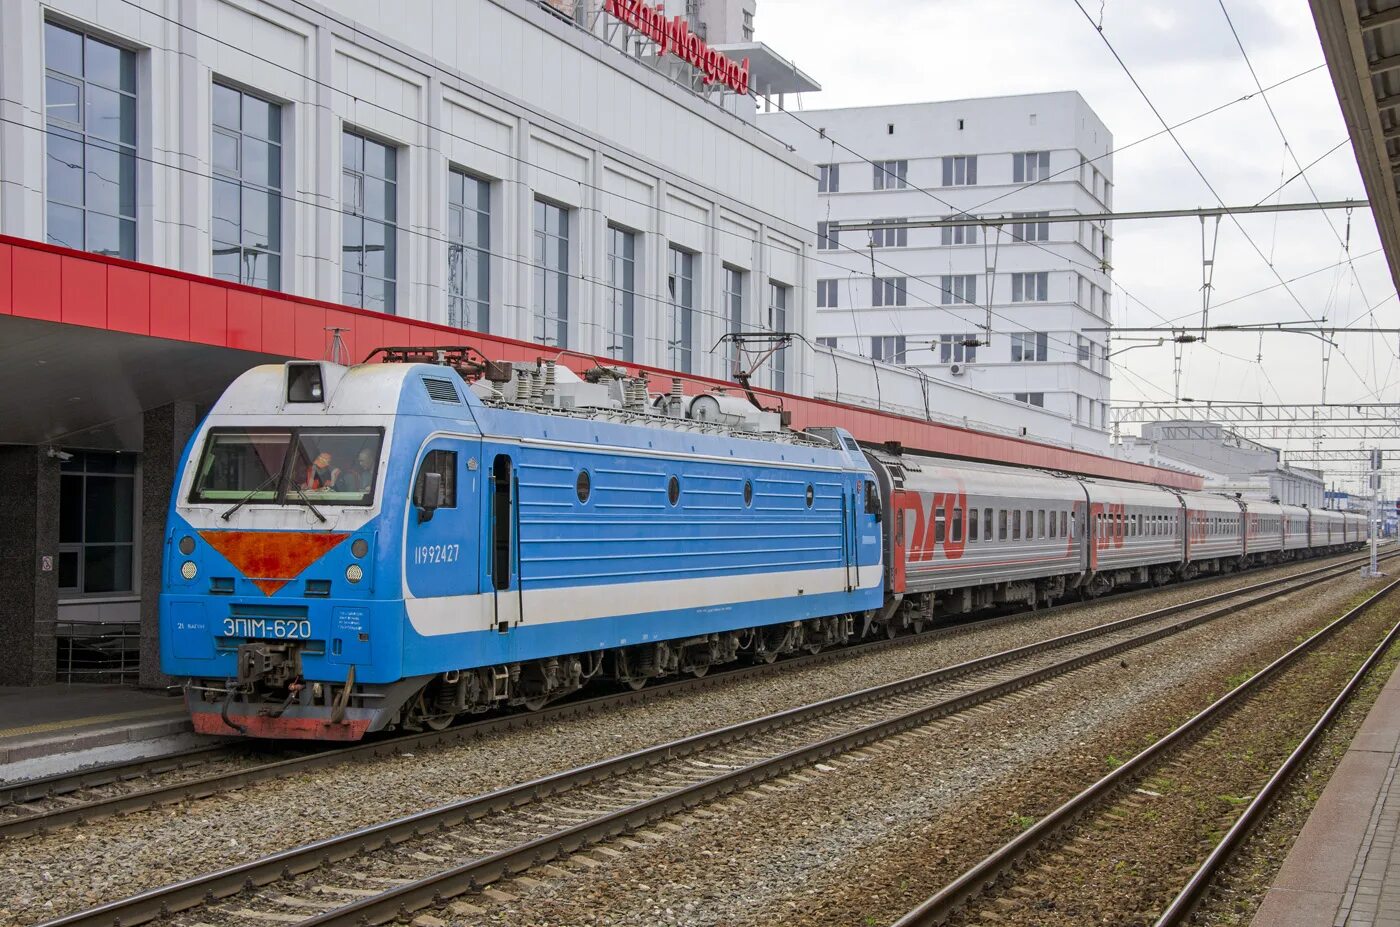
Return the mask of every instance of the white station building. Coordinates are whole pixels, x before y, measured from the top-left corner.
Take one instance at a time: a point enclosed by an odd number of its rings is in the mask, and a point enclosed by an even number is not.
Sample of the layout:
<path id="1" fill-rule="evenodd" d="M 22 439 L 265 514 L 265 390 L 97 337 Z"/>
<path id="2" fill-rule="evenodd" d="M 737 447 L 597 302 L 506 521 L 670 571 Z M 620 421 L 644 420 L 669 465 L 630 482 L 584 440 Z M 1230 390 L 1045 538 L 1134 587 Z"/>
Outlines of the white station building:
<path id="1" fill-rule="evenodd" d="M 319 319 L 337 318 L 370 331 L 411 331 L 409 324 L 343 312 L 344 306 L 541 344 L 548 349 L 727 379 L 739 359 L 726 333 L 832 334 L 816 327 L 819 281 L 831 277 L 827 252 L 817 250 L 819 145 L 784 143 L 756 114 L 819 85 L 753 36 L 754 0 L 700 0 L 670 18 L 644 0 L 339 0 L 6 0 L 0 4 L 0 501 L 0 684 L 52 681 L 86 637 L 124 654 L 124 635 L 140 633 L 140 678 L 153 685 L 164 517 L 176 458 L 202 412 L 240 371 L 261 361 L 329 354 L 335 343 Z M 874 361 L 798 338 L 759 369 L 757 385 L 1081 450 L 1104 451 L 1107 442 L 1060 407 L 1068 394 L 1093 395 L 1094 373 L 1053 382 L 1038 374 L 1072 364 L 1019 365 L 1023 383 L 994 385 L 979 371 L 944 383 L 911 366 Z M 932 162 L 915 156 L 944 131 L 920 130 L 911 118 L 878 116 L 905 129 L 885 157 L 910 157 L 908 179 L 925 184 Z M 1056 274 L 1041 329 L 1073 331 L 1066 273 Z M 970 122 L 965 149 L 981 153 L 985 185 L 1011 156 Z M 1055 168 L 1092 145 L 1055 127 L 1043 143 Z M 1011 401 L 1022 388 L 1046 394 L 1045 409 Z M 374 335 L 350 330 L 360 360 Z M 1049 104 L 1037 110 L 1048 127 L 1062 119 Z M 925 259 L 919 250 L 899 248 L 899 262 Z M 953 250 L 963 268 L 979 249 Z M 899 334 L 892 321 L 862 332 Z M 907 341 L 905 362 L 918 360 L 917 341 Z M 893 215 L 865 206 L 848 215 Z M 976 362 L 996 367 L 993 347 Z"/>
<path id="2" fill-rule="evenodd" d="M 1110 379 L 1106 350 L 1110 322 L 1112 234 L 1107 222 L 1047 222 L 1047 217 L 1108 212 L 1113 202 L 1112 135 L 1077 92 L 1062 92 L 917 104 L 803 111 L 801 120 L 823 132 L 820 136 L 782 112 L 760 114 L 759 125 L 786 140 L 819 168 L 816 338 L 840 351 L 923 370 L 926 374 L 1057 413 L 1073 421 L 1077 440 L 1093 443 L 1106 435 Z M 901 228 L 894 223 L 976 218 L 1004 220 L 996 227 Z M 841 225 L 889 223 L 887 227 L 838 230 Z"/>

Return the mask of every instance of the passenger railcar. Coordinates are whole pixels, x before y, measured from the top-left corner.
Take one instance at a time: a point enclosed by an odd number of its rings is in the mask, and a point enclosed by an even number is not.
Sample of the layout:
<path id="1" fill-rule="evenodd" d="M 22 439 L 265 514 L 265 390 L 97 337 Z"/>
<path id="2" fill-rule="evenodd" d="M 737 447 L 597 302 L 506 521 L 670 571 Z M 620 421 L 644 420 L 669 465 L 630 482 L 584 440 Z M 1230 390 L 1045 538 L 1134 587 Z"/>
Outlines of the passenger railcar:
<path id="1" fill-rule="evenodd" d="M 1283 505 L 1284 532 L 1283 539 L 1283 548 L 1286 557 L 1297 556 L 1299 552 L 1306 552 L 1309 546 L 1310 530 L 1310 510 L 1305 507 L 1293 505 Z"/>
<path id="2" fill-rule="evenodd" d="M 1283 507 L 1275 502 L 1250 500 L 1244 503 L 1245 509 L 1246 537 L 1245 541 L 1247 558 L 1254 564 L 1277 562 L 1283 552 Z"/>
<path id="3" fill-rule="evenodd" d="M 1117 586 L 1150 583 L 1162 584 L 1170 579 L 1182 553 L 1181 497 L 1175 492 L 1155 486 L 1098 479 L 1082 479 L 1094 541 L 1087 546 L 1091 590 L 1096 593 L 1105 592 Z"/>
<path id="4" fill-rule="evenodd" d="M 892 592 L 902 596 L 904 607 L 881 618 L 881 627 L 888 633 L 907 628 L 918 629 L 933 618 L 936 601 L 944 611 L 967 612 L 1005 602 L 1042 603 L 1065 594 L 1067 578 L 1079 575 L 1084 569 L 1084 548 L 1073 539 L 1072 521 L 1084 506 L 1084 492 L 1077 480 L 1059 475 L 907 454 L 897 455 L 871 453 L 890 504 L 888 544 L 892 547 Z"/>

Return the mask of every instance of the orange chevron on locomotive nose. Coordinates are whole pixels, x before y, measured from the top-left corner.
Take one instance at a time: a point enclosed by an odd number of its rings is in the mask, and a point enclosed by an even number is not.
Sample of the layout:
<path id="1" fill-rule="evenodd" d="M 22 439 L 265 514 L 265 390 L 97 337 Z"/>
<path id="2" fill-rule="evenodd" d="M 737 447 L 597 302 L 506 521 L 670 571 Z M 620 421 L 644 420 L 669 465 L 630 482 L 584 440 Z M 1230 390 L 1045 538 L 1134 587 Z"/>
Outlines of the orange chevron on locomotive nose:
<path id="1" fill-rule="evenodd" d="M 199 531 L 200 536 L 269 597 L 346 538 L 347 533 L 234 531 Z"/>

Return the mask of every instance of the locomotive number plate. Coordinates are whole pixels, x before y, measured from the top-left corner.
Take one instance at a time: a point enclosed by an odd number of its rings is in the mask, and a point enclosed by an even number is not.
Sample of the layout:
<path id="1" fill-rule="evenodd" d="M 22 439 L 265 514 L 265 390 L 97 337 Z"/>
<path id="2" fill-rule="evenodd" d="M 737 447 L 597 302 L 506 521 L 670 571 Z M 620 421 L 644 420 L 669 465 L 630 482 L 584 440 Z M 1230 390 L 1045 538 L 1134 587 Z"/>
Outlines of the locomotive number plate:
<path id="1" fill-rule="evenodd" d="M 224 635 L 228 637 L 288 639 L 308 639 L 311 635 L 311 622 L 307 619 L 226 618 L 223 622 Z"/>

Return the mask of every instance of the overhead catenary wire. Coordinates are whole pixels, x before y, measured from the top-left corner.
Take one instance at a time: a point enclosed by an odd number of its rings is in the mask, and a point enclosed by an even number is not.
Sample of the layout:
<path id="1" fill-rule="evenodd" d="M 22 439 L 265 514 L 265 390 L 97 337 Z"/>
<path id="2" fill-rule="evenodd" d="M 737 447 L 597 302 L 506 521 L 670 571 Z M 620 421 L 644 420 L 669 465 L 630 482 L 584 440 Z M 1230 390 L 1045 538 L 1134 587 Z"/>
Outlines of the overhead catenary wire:
<path id="1" fill-rule="evenodd" d="M 1103 30 L 1095 26 L 1095 31 L 1157 120 L 1165 128 L 1169 125 L 1132 71 Z M 1231 220 L 1241 235 L 1280 282 L 1290 297 L 1304 314 L 1315 319 L 1297 295 L 1284 280 L 1276 265 L 1267 257 L 1236 216 L 1230 215 Z M 1224 201 L 1174 131 L 1168 130 L 1168 135 L 1196 174 L 1220 206 L 1225 206 Z M 1359 381 L 1366 386 L 1366 379 L 1343 352 L 1342 357 Z M 1090 24 L 1094 25 L 1092 18 L 1080 0 L 1071 0 Z"/>
<path id="2" fill-rule="evenodd" d="M 287 70 L 303 80 L 309 80 L 322 86 L 326 87 L 332 91 L 350 96 L 346 91 L 323 82 L 312 76 L 292 68 L 288 68 L 280 63 L 271 60 L 258 55 L 247 48 L 236 46 L 218 37 L 206 32 L 197 29 L 187 23 L 180 22 L 162 14 L 138 6 L 130 0 L 122 0 L 135 8 L 140 9 L 145 13 L 152 15 L 165 20 L 181 28 L 195 33 L 232 48 L 236 48 L 241 53 L 250 55 L 256 59 Z M 461 136 L 452 135 L 452 137 L 459 138 L 484 150 L 493 150 L 498 154 L 516 161 L 529 165 L 532 169 L 544 171 L 557 174 L 558 172 L 542 165 L 537 165 L 510 152 L 505 152 L 492 149 L 487 145 L 485 145 L 474 139 L 468 139 Z M 368 105 L 377 107 L 391 113 L 398 118 L 405 119 L 425 125 L 422 120 L 418 120 L 398 110 L 391 110 L 378 104 L 365 100 L 361 99 L 355 101 L 357 105 Z M 1248 96 L 1229 101 L 1220 105 L 1187 121 L 1194 121 L 1195 119 L 1202 118 L 1220 110 L 1249 98 Z M 497 97 L 504 99 L 498 92 L 494 91 L 489 88 L 464 78 L 459 74 L 453 74 L 454 79 L 460 80 L 464 83 L 470 83 L 482 91 Z M 609 286 L 601 280 L 590 278 L 581 273 L 568 275 L 579 280 L 596 286 L 607 287 Z M 639 300 L 667 305 L 665 300 L 642 293 L 633 293 Z M 697 306 L 691 310 L 702 316 L 707 316 L 713 318 L 723 318 L 719 314 L 702 308 Z M 530 108 L 530 111 L 537 114 L 552 123 L 565 127 L 556 118 L 546 113 Z M 1277 86 L 1316 70 L 1319 66 L 1305 70 L 1296 75 L 1279 82 L 1272 86 Z M 515 256 L 507 255 L 502 255 L 502 257 L 518 264 L 524 264 L 528 266 L 536 266 L 529 262 Z M 413 55 L 410 51 L 409 55 L 416 60 L 420 61 L 436 70 L 438 66 L 427 59 L 417 55 Z M 844 266 L 814 259 L 809 254 L 806 258 L 814 263 L 823 263 L 827 266 L 835 267 L 844 270 Z M 525 312 L 533 312 L 532 308 L 525 306 L 511 305 L 503 308 Z M 302 6 L 314 12 L 319 16 L 323 16 L 327 15 L 324 10 L 319 9 L 303 3 Z M 932 308 L 938 308 L 951 312 L 948 305 L 942 303 L 936 307 L 930 304 L 916 304 L 916 308 L 922 305 Z M 930 282 L 916 277 L 915 279 L 920 283 L 926 285 L 931 285 L 933 289 L 941 291 L 942 288 L 935 285 Z M 612 191 L 602 190 L 606 195 L 619 199 L 625 200 L 630 198 L 620 196 Z M 583 187 L 598 189 L 591 184 L 579 181 L 577 179 L 570 177 L 570 181 L 578 183 Z M 1126 288 L 1120 282 L 1118 285 L 1119 290 L 1127 295 L 1132 296 Z M 405 232 L 411 234 L 418 230 L 400 226 L 400 229 Z M 881 262 L 882 266 L 886 266 L 899 273 L 899 269 L 894 267 L 886 262 Z M 1056 337 L 1056 342 L 1070 348 L 1074 347 Z M 1090 266 L 1070 259 L 1070 263 L 1083 267 L 1088 267 Z M 176 166 L 153 161 L 153 163 L 160 163 L 162 167 L 171 168 L 175 168 Z M 992 313 L 989 306 L 988 308 L 989 314 L 995 315 L 1001 319 L 1006 317 L 998 313 Z M 655 204 L 648 202 L 643 204 L 649 208 L 656 209 Z M 1139 144 L 1143 139 L 1116 150 L 1122 150 L 1135 144 Z M 582 207 L 587 210 L 596 212 L 599 211 L 596 207 Z M 774 216 L 770 213 L 762 213 L 781 220 L 784 217 L 778 217 Z M 766 243 L 760 243 L 760 247 L 772 247 Z M 436 131 L 441 131 L 440 127 L 429 126 Z M 617 48 L 618 54 L 625 55 L 623 50 Z M 1146 304 L 1133 297 L 1138 303 L 1145 306 Z M 516 106 L 520 105 L 519 101 L 512 101 Z M 594 322 L 589 324 L 597 326 L 599 323 Z M 1150 138 L 1162 133 L 1154 133 Z M 514 183 L 521 183 L 521 181 L 508 181 Z M 1103 157 L 1107 157 L 1111 153 L 1106 153 Z M 1039 247 L 1038 243 L 1032 242 L 1028 242 L 1034 244 Z M 697 184 L 697 186 L 703 187 L 703 184 Z M 721 233 L 728 230 L 721 229 Z M 29 129 L 35 127 L 25 126 Z M 611 289 L 619 289 L 614 287 L 609 287 Z M 680 84 L 678 82 L 678 86 L 685 86 Z M 323 205 L 318 203 L 312 205 Z M 558 176 L 567 176 L 561 174 Z M 669 212 L 664 209 L 663 212 Z M 610 48 L 614 46 L 609 45 Z"/>

